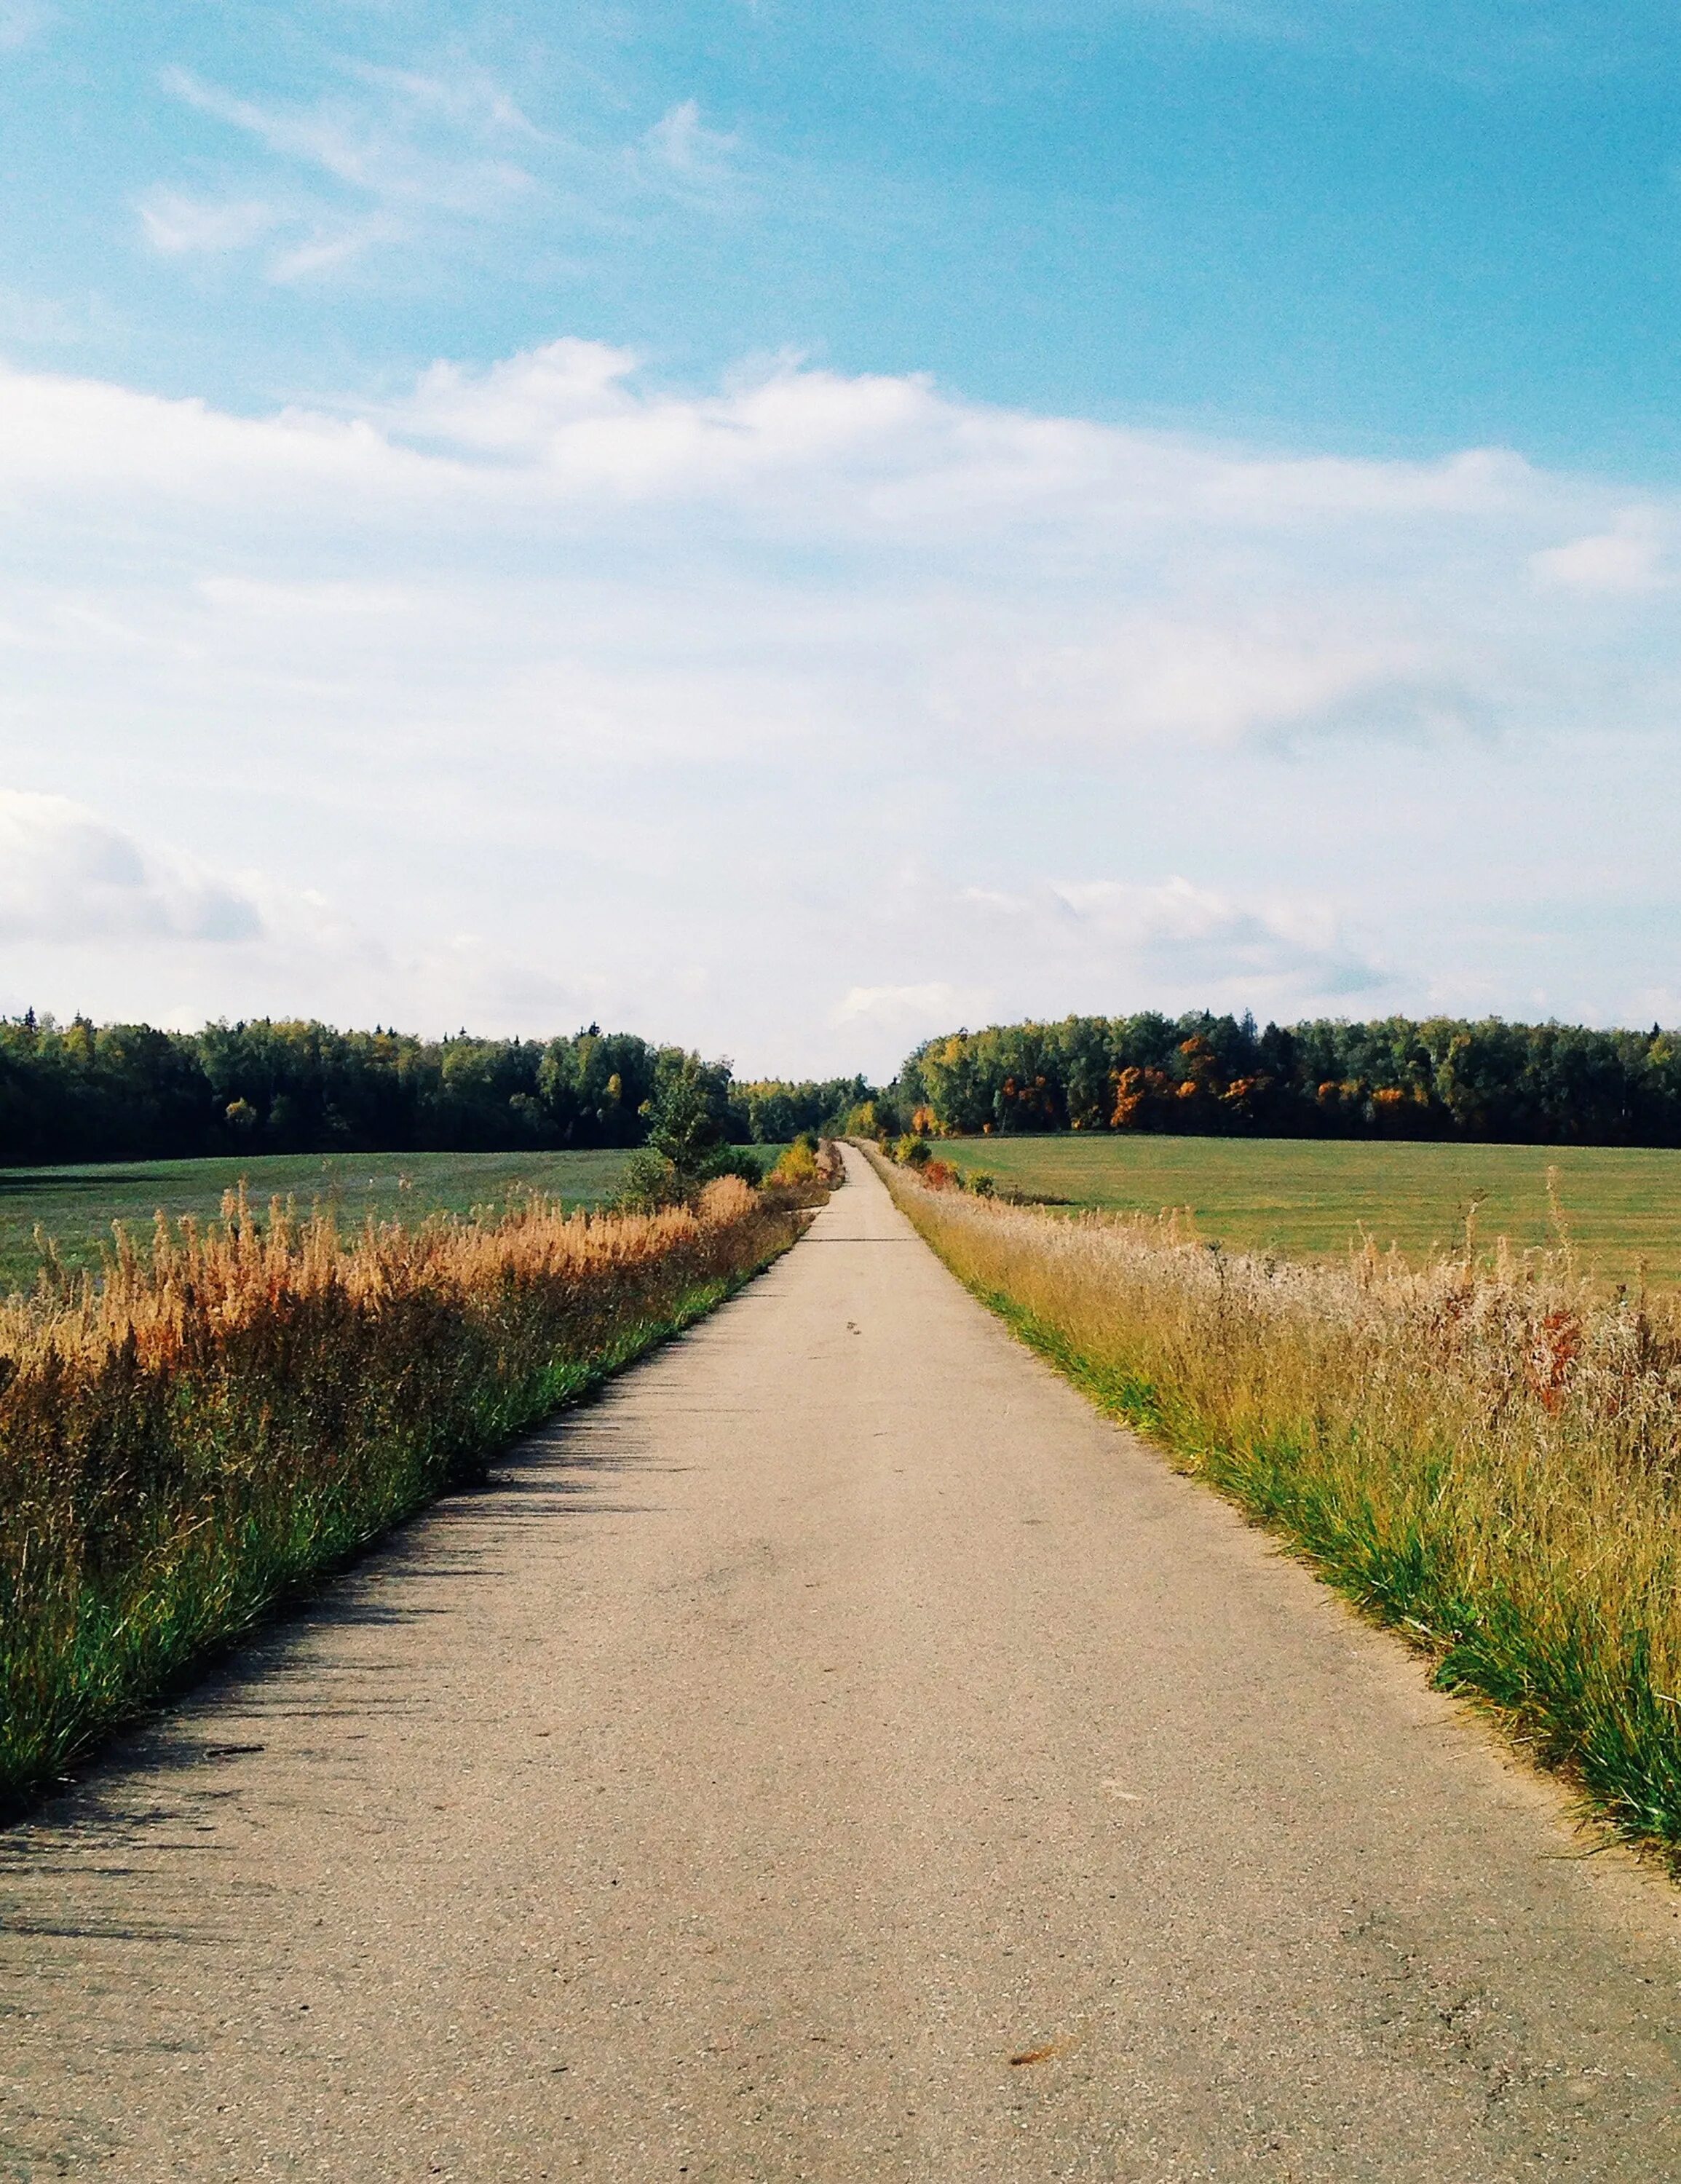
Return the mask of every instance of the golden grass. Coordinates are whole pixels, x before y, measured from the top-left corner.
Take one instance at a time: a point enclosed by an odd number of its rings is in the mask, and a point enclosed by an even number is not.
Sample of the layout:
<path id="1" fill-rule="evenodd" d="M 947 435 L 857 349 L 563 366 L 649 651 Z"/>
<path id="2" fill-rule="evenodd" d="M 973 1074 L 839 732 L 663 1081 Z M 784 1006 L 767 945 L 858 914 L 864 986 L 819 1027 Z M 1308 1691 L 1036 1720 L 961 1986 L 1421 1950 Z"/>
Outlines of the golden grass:
<path id="1" fill-rule="evenodd" d="M 262 1613 L 281 1591 L 347 1555 L 448 1485 L 471 1481 L 497 1444 L 718 1301 L 799 1233 L 801 1193 L 760 1192 L 731 1177 L 709 1185 L 694 1206 L 633 1216 L 572 1215 L 534 1195 L 490 1223 L 369 1224 L 346 1239 L 328 1213 L 303 1219 L 277 1201 L 259 1218 L 242 1195 L 229 1198 L 220 1223 L 159 1222 L 148 1252 L 120 1233 L 101 1279 L 47 1272 L 34 1297 L 0 1306 L 0 1801 L 14 1800 L 50 1780 L 101 1734 Z"/>
<path id="2" fill-rule="evenodd" d="M 1367 1247 L 1339 1266 L 1310 1266 L 1212 1249 L 1163 1221 L 1095 1213 L 1064 1218 L 935 1189 L 884 1166 L 891 1189 L 914 1223 L 958 1276 L 1085 1390 L 1296 1544 L 1341 1590 L 1435 1654 L 1440 1684 L 1492 1699 L 1539 1758 L 1569 1772 L 1624 1832 L 1681 1849 L 1681 1603 L 1677 1596 L 1678 1517 L 1681 1515 L 1681 1321 L 1673 1303 L 1595 1289 L 1577 1274 L 1567 1242 L 1543 1253 L 1439 1256 L 1421 1266 Z"/>

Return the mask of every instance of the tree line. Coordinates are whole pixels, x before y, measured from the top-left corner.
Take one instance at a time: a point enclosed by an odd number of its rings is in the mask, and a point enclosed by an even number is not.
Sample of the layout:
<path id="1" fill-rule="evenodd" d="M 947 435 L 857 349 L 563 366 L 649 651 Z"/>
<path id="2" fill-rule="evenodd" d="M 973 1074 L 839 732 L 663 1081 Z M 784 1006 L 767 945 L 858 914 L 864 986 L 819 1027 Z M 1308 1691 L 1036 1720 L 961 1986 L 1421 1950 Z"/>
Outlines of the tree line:
<path id="1" fill-rule="evenodd" d="M 177 1034 L 141 1024 L 97 1024 L 81 1016 L 65 1024 L 32 1012 L 0 1022 L 0 1165 L 278 1152 L 548 1150 L 643 1145 L 661 1087 L 679 1074 L 699 1083 L 720 1136 L 734 1143 L 781 1143 L 829 1124 L 868 1094 L 862 1078 L 736 1084 L 729 1065 L 593 1025 L 572 1036 L 545 1039 L 425 1039 L 389 1029 L 341 1031 L 316 1022 L 253 1020 Z"/>
<path id="2" fill-rule="evenodd" d="M 906 1060 L 893 1086 L 877 1092 L 863 1077 L 737 1082 L 728 1064 L 595 1026 L 550 1039 L 424 1039 L 388 1028 L 343 1032 L 315 1022 L 258 1019 L 177 1034 L 141 1024 L 65 1023 L 32 1013 L 0 1022 L 0 1165 L 268 1152 L 548 1150 L 644 1145 L 660 1090 L 680 1074 L 704 1087 L 707 1112 L 721 1143 L 786 1144 L 808 1130 L 969 1134 L 1081 1130 L 1499 1139 L 1681 1146 L 1681 1035 L 1444 1017 L 1256 1026 L 1251 1017 L 1144 1013 L 964 1030 L 925 1042 Z"/>
<path id="3" fill-rule="evenodd" d="M 964 1030 L 919 1045 L 868 1119 L 889 1128 L 945 1134 L 1088 1130 L 1450 1139 L 1639 1145 L 1681 1145 L 1681 1037 L 1655 1026 L 1649 1032 L 1439 1017 L 1354 1022 L 1323 1020 L 1258 1028 L 1252 1017 L 1144 1014 Z"/>

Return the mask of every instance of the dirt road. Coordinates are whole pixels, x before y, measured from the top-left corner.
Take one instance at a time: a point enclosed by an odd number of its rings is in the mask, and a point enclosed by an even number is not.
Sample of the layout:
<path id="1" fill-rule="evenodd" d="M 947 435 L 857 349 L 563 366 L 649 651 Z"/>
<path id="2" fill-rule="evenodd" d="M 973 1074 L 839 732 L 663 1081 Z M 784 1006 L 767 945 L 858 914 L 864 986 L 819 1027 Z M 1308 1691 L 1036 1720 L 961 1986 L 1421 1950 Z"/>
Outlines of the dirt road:
<path id="1" fill-rule="evenodd" d="M 1681 2177 L 1678 1894 L 1564 1827 L 1559 1802 L 1256 1532 L 1097 1418 L 956 1288 L 858 1162 L 799 1249 L 720 1314 L 524 1446 L 488 1490 L 422 1519 L 31 1827 L 0 1838 L 1 2176 L 175 2180 L 588 2179 L 1013 2184 L 1047 2179 L 1418 2181 Z"/>

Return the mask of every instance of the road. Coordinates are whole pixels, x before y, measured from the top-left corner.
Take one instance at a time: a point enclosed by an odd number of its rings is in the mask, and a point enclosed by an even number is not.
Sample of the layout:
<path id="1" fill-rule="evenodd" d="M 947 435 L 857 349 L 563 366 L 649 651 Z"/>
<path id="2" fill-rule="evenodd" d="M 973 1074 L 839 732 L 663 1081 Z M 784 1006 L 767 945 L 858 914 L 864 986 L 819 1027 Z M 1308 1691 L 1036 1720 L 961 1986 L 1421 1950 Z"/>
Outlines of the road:
<path id="1" fill-rule="evenodd" d="M 305 1613 L 266 1635 L 0 1848 L 1 2176 L 387 2184 L 392 2179 L 1007 2183 L 1051 2179 L 1416 2181 L 1681 2177 L 1678 1892 L 1626 1856 L 1571 1830 L 1560 1796 L 1231 1510 L 1099 1418 L 957 1288 L 854 1156 L 850 1178 L 797 1249 L 721 1312 L 510 1454 L 488 1490 L 449 1502 L 406 1529 Z"/>

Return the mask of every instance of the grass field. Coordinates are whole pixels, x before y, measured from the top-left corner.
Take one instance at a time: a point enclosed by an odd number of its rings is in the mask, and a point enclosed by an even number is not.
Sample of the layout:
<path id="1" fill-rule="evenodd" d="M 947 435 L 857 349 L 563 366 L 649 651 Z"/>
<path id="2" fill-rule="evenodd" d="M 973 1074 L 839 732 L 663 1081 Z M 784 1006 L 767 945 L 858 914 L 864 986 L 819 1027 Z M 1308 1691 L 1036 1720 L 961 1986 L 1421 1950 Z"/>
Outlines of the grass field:
<path id="1" fill-rule="evenodd" d="M 1362 1225 L 1385 1250 L 1393 1240 L 1411 1256 L 1462 1243 L 1467 1210 L 1478 1198 L 1478 1236 L 1487 1244 L 1503 1234 L 1519 1249 L 1550 1240 L 1546 1171 L 1557 1168 L 1560 1201 L 1585 1268 L 1612 1281 L 1638 1279 L 1643 1263 L 1653 1284 L 1681 1285 L 1681 1150 L 1071 1134 L 941 1141 L 936 1151 L 966 1173 L 990 1171 L 1003 1188 L 1071 1206 L 1157 1212 L 1166 1206 L 1191 1206 L 1201 1236 L 1238 1250 L 1274 1250 L 1286 1257 L 1322 1258 L 1343 1254 Z"/>
<path id="2" fill-rule="evenodd" d="M 256 1205 L 293 1195 L 305 1213 L 314 1201 L 335 1206 L 342 1227 L 359 1227 L 368 1215 L 412 1223 L 439 1211 L 464 1215 L 481 1206 L 500 1210 L 521 1184 L 560 1200 L 569 1207 L 598 1205 L 617 1190 L 627 1155 L 613 1150 L 565 1152 L 290 1155 L 0 1170 L 0 1294 L 32 1286 L 41 1261 L 34 1234 L 38 1225 L 56 1240 L 67 1265 L 96 1267 L 115 1220 L 130 1223 L 143 1236 L 157 1211 L 207 1218 L 219 1212 L 223 1195 L 244 1178 Z M 783 1149 L 757 1147 L 768 1163 Z"/>

